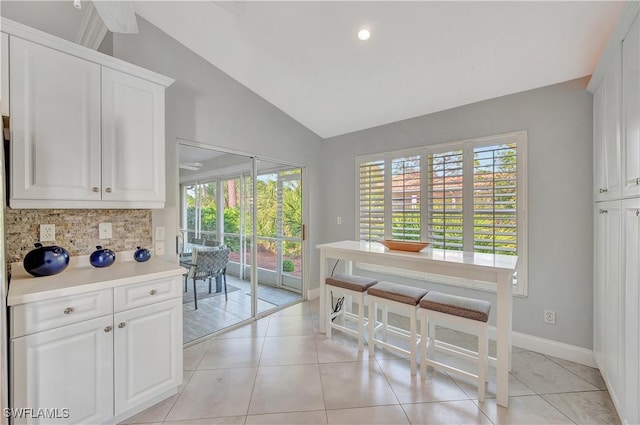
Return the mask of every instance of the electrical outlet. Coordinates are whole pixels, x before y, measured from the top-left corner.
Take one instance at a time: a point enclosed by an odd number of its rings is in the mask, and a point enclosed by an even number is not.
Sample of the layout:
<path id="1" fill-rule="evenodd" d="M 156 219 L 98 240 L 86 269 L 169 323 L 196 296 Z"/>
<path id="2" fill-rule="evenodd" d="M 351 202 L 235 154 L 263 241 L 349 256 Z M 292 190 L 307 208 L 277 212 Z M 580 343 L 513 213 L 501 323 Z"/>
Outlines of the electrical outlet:
<path id="1" fill-rule="evenodd" d="M 549 310 L 545 310 L 544 313 L 544 323 L 548 324 L 555 325 L 556 323 L 555 311 Z"/>
<path id="2" fill-rule="evenodd" d="M 342 218 L 341 216 L 337 216 L 337 220 L 336 220 L 338 225 L 341 225 L 342 223 Z"/>
<path id="3" fill-rule="evenodd" d="M 41 224 L 40 227 L 40 240 L 41 242 L 46 241 L 55 241 L 55 225 L 53 224 Z"/>
<path id="4" fill-rule="evenodd" d="M 112 224 L 110 223 L 99 223 L 99 239 L 103 240 L 104 239 L 111 239 L 112 237 Z"/>
<path id="5" fill-rule="evenodd" d="M 157 241 L 155 245 L 155 254 L 158 256 L 163 256 L 165 251 L 164 242 Z"/>

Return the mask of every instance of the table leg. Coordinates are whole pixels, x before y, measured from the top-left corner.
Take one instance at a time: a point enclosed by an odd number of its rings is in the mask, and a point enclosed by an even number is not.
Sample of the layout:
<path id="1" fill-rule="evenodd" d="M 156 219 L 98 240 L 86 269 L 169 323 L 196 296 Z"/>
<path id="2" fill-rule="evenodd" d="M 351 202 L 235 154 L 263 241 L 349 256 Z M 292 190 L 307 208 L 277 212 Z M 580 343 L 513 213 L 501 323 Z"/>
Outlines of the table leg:
<path id="1" fill-rule="evenodd" d="M 320 294 L 319 317 L 319 328 L 320 332 L 325 333 L 326 310 L 325 289 L 325 283 L 327 266 L 326 262 L 327 262 L 326 254 L 324 250 L 320 248 L 320 277 L 319 275 L 320 280 L 319 285 Z"/>
<path id="2" fill-rule="evenodd" d="M 504 407 L 508 407 L 509 395 L 509 380 L 510 358 L 511 345 L 512 291 L 511 275 L 498 276 L 497 291 L 497 336 L 496 340 L 497 348 L 497 359 L 496 363 L 497 375 L 496 390 L 497 400 L 497 404 Z"/>

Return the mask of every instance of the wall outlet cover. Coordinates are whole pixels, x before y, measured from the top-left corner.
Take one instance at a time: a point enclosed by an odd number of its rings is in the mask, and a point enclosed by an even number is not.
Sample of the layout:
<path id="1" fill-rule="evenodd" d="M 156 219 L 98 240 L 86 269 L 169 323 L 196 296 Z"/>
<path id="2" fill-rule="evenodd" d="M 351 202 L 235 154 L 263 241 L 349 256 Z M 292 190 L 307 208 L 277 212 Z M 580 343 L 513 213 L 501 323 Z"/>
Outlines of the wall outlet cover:
<path id="1" fill-rule="evenodd" d="M 40 227 L 40 241 L 42 242 L 51 241 L 55 241 L 55 224 L 41 224 Z"/>
<path id="2" fill-rule="evenodd" d="M 556 321 L 555 315 L 555 311 L 549 310 L 545 310 L 544 313 L 544 323 L 548 324 L 555 325 Z"/>

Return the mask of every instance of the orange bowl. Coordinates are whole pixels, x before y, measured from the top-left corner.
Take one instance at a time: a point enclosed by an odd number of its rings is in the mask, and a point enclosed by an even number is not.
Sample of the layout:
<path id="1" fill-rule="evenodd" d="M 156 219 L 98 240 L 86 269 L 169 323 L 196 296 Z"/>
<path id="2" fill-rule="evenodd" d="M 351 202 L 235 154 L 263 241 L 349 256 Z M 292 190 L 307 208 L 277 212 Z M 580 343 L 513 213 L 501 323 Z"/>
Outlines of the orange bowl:
<path id="1" fill-rule="evenodd" d="M 418 242 L 408 241 L 386 240 L 381 240 L 377 241 L 386 247 L 391 250 L 395 250 L 413 252 L 418 252 L 431 244 L 428 242 Z"/>

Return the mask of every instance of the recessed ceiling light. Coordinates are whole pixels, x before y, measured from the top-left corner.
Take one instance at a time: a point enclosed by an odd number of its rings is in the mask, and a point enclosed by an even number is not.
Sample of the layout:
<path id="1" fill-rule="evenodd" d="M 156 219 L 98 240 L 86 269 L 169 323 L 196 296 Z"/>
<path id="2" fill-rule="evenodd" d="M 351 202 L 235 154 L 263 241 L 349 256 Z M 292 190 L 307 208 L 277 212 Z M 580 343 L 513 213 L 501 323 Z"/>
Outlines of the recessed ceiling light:
<path id="1" fill-rule="evenodd" d="M 370 38 L 370 34 L 369 30 L 365 29 L 363 29 L 358 32 L 357 36 L 360 40 L 365 41 L 369 39 Z"/>

